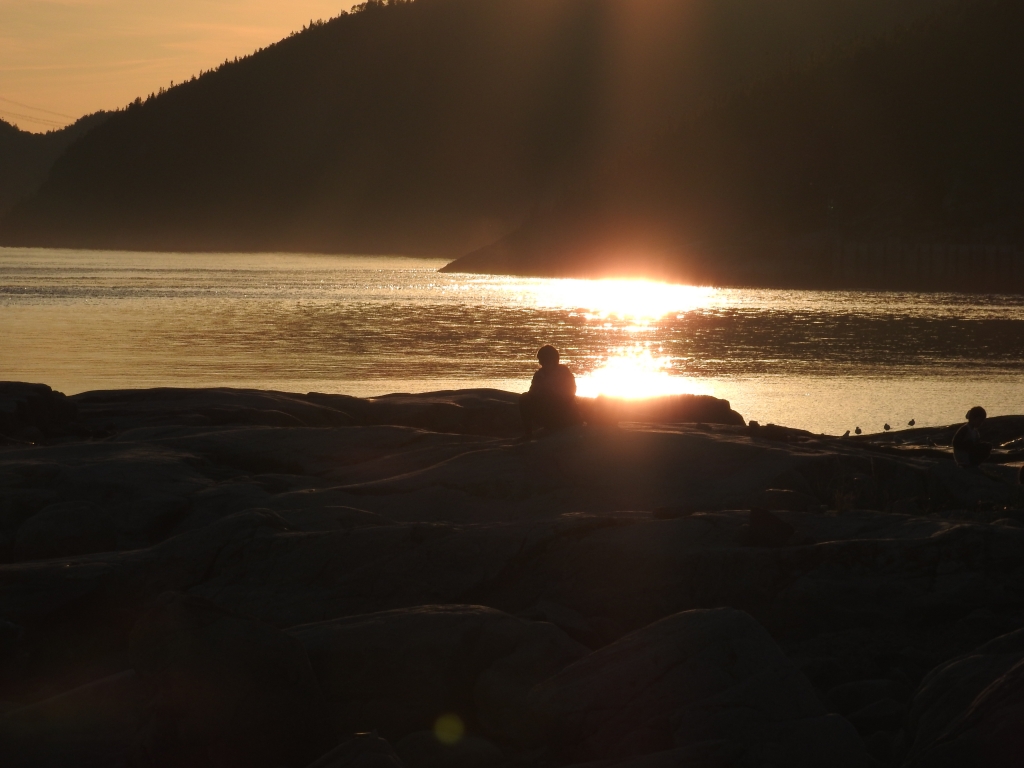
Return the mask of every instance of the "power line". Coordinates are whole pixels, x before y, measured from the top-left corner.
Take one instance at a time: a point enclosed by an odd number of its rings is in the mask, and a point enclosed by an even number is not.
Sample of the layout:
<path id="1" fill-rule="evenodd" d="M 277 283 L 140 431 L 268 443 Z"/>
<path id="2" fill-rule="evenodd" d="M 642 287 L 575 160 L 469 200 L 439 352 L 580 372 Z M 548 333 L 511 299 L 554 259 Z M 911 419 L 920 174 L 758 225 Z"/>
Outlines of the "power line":
<path id="1" fill-rule="evenodd" d="M 16 119 L 26 120 L 30 122 L 34 122 L 53 127 L 61 128 L 66 127 L 66 124 L 42 118 L 39 118 L 23 114 L 4 111 L 0 113 L 0 117 L 5 116 L 12 117 Z"/>
<path id="2" fill-rule="evenodd" d="M 0 97 L 0 101 L 22 107 L 30 110 L 67 118 L 73 120 L 77 119 L 76 117 L 69 115 L 48 110 L 19 102 L 2 97 Z"/>

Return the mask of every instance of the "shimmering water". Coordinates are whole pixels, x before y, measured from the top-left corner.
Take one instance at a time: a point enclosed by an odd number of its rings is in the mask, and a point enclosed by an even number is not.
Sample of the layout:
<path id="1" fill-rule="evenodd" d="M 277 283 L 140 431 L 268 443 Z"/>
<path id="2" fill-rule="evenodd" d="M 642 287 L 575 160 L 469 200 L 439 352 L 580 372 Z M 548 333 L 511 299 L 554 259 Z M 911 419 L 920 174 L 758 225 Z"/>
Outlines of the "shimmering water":
<path id="1" fill-rule="evenodd" d="M 0 248 L 0 379 L 41 381 L 68 393 L 101 388 L 168 386 L 229 386 L 371 395 L 488 386 L 522 391 L 535 368 L 534 353 L 544 342 L 556 344 L 579 377 L 581 393 L 631 395 L 690 391 L 725 397 L 748 418 L 836 434 L 858 426 L 878 432 L 885 422 L 899 428 L 913 417 L 921 425 L 957 422 L 969 406 L 981 403 L 992 413 L 1024 413 L 1020 383 L 1024 368 L 1024 297 L 945 294 L 723 290 L 632 281 L 583 281 L 440 274 L 441 261 L 403 258 L 270 254 L 151 254 Z"/>

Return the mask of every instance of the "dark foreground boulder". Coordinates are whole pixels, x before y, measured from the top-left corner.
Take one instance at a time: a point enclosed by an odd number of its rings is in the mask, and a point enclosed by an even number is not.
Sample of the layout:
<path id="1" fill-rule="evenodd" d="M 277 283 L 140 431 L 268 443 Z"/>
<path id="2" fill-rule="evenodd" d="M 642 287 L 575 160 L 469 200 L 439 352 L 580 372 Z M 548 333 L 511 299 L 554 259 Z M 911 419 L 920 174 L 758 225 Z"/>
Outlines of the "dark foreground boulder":
<path id="1" fill-rule="evenodd" d="M 306 768 L 405 768 L 389 743 L 374 733 L 365 733 L 356 735 L 313 762 Z"/>
<path id="2" fill-rule="evenodd" d="M 522 620 L 493 609 L 471 606 L 423 606 L 300 626 L 288 631 L 305 646 L 318 680 L 332 708 L 332 718 L 341 728 L 351 731 L 377 730 L 393 742 L 418 731 L 432 730 L 440 717 L 451 714 L 463 719 L 469 731 L 504 740 L 516 738 L 515 727 L 531 687 L 587 654 L 587 649 L 573 641 L 552 624 Z"/>
<path id="3" fill-rule="evenodd" d="M 979 468 L 963 469 L 950 460 L 936 462 L 928 472 L 928 495 L 931 505 L 938 509 L 963 509 L 981 506 L 1001 508 L 1008 505 L 1019 506 L 1024 497 L 1024 489 L 1017 483 L 1017 471 L 1015 467 L 1003 467 L 996 465 L 984 465 Z"/>
<path id="4" fill-rule="evenodd" d="M 154 495 L 131 502 L 118 504 L 97 504 L 86 501 L 67 501 L 48 505 L 22 523 L 14 536 L 14 553 L 19 560 L 41 559 L 136 548 L 146 546 L 166 532 L 168 526 L 188 508 L 182 497 Z"/>
<path id="5" fill-rule="evenodd" d="M 130 658 L 142 681 L 155 691 L 155 699 L 139 742 L 143 763 L 153 766 L 206 766 L 210 768 L 303 766 L 336 741 L 325 717 L 325 707 L 305 650 L 296 639 L 268 625 L 227 612 L 205 600 L 176 593 L 164 593 L 138 622 L 131 635 Z"/>
<path id="6" fill-rule="evenodd" d="M 1024 644 L 1024 629 L 985 644 L 972 653 L 952 660 L 932 671 L 922 683 L 915 697 L 910 716 L 910 725 L 914 739 L 908 763 L 912 768 L 1009 768 L 1019 766 L 1024 755 Z"/>
<path id="7" fill-rule="evenodd" d="M 869 766 L 872 762 L 854 728 L 839 715 L 827 715 L 812 686 L 788 660 L 765 630 L 746 613 L 731 609 L 691 611 L 673 615 L 629 635 L 574 664 L 536 688 L 531 702 L 538 743 L 548 744 L 559 760 L 580 762 L 618 759 L 622 765 L 647 765 L 646 760 L 624 760 L 645 755 L 666 753 L 649 764 L 756 766 Z"/>
<path id="8" fill-rule="evenodd" d="M 76 404 L 60 392 L 55 391 L 43 384 L 33 384 L 17 382 L 0 382 L 0 436 L 28 439 L 61 432 L 76 418 L 78 411 Z"/>
<path id="9" fill-rule="evenodd" d="M 0 763 L 6 768 L 65 768 L 69 766 L 116 765 L 130 756 L 148 701 L 148 692 L 133 671 L 126 671 L 91 683 L 0 717 Z"/>
<path id="10" fill-rule="evenodd" d="M 465 733 L 454 739 L 454 734 L 447 734 L 443 742 L 435 731 L 422 731 L 406 737 L 395 747 L 406 768 L 500 768 L 509 764 L 509 756 L 504 753 L 494 744 L 477 736 Z"/>

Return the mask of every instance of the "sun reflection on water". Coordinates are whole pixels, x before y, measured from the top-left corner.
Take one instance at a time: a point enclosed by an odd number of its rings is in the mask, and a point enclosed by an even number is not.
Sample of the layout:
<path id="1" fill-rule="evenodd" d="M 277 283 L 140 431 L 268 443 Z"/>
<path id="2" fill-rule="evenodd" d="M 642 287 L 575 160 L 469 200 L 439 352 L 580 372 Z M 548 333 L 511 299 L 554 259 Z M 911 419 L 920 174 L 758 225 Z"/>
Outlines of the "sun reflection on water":
<path id="1" fill-rule="evenodd" d="M 671 314 L 680 314 L 707 306 L 719 292 L 716 288 L 665 283 L 635 279 L 577 280 L 565 279 L 538 281 L 528 286 L 537 307 L 573 310 L 590 320 L 605 320 L 614 319 L 632 323 L 631 329 L 639 329 Z"/>
<path id="2" fill-rule="evenodd" d="M 628 399 L 638 399 L 677 394 L 714 394 L 710 386 L 704 381 L 671 373 L 672 362 L 669 358 L 657 356 L 647 347 L 638 347 L 617 350 L 592 371 L 577 377 L 578 395 L 586 397 L 604 396 Z"/>

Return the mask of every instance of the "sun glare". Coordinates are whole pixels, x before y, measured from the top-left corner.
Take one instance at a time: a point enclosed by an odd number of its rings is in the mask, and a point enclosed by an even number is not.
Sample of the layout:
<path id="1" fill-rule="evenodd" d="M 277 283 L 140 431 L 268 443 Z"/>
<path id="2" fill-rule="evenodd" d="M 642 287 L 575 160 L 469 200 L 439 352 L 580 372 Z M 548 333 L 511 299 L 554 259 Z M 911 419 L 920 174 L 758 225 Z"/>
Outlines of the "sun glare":
<path id="1" fill-rule="evenodd" d="M 667 358 L 655 356 L 647 347 L 618 350 L 593 371 L 578 377 L 578 395 L 588 397 L 604 396 L 627 399 L 638 399 L 677 394 L 712 394 L 707 385 L 691 377 L 671 375 L 671 361 Z"/>
<path id="2" fill-rule="evenodd" d="M 679 314 L 705 306 L 717 292 L 715 288 L 673 284 L 642 280 L 611 279 L 603 280 L 544 280 L 533 287 L 537 306 L 574 310 L 591 320 L 616 319 L 629 322 L 641 327 L 653 323 L 670 314 Z"/>

